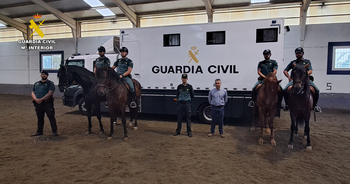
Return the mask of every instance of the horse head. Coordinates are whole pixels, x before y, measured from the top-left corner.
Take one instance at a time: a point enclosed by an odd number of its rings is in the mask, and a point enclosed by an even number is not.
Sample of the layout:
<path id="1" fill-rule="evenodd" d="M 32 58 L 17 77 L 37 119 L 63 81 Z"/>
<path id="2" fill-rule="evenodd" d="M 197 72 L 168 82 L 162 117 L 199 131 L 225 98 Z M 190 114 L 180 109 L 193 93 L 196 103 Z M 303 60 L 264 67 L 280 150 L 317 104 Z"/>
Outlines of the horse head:
<path id="1" fill-rule="evenodd" d="M 108 85 L 108 76 L 107 72 L 108 68 L 106 67 L 99 67 L 101 68 L 96 68 L 96 72 L 97 86 L 97 94 L 100 96 L 105 96 L 107 91 Z"/>
<path id="2" fill-rule="evenodd" d="M 293 81 L 292 92 L 295 93 L 300 94 L 304 93 L 304 87 L 307 80 L 309 79 L 308 74 L 306 68 L 308 68 L 309 64 L 308 64 L 303 67 L 302 65 L 296 65 L 296 63 L 293 63 L 293 66 L 292 73 L 291 77 Z"/>
<path id="3" fill-rule="evenodd" d="M 266 107 L 268 107 L 272 104 L 278 102 L 275 102 L 277 94 L 278 94 L 278 89 L 279 83 L 283 80 L 278 80 L 276 76 L 273 72 L 271 72 L 266 76 L 263 86 L 264 84 L 264 92 L 261 93 L 264 93 L 266 101 L 264 103 Z"/>
<path id="4" fill-rule="evenodd" d="M 63 92 L 67 90 L 69 86 L 73 83 L 73 79 L 72 78 L 67 70 L 66 66 L 62 65 L 61 65 L 57 74 L 57 76 L 59 79 L 59 83 L 58 85 L 60 92 Z"/>

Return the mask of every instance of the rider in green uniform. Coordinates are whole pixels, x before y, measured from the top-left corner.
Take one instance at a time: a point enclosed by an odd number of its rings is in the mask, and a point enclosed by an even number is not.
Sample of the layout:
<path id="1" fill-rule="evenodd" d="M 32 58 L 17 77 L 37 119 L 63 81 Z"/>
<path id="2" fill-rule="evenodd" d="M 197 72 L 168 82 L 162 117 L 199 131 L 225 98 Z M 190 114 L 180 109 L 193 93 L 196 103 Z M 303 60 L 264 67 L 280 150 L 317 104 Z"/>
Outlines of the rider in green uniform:
<path id="1" fill-rule="evenodd" d="M 286 104 L 285 110 L 288 110 L 288 98 L 289 96 L 287 92 L 289 90 L 292 88 L 293 83 L 292 79 L 288 73 L 288 71 L 292 69 L 294 62 L 296 65 L 300 65 L 304 66 L 308 64 L 309 64 L 307 70 L 309 76 L 311 75 L 313 71 L 310 60 L 306 59 L 303 58 L 304 52 L 303 48 L 301 47 L 299 47 L 295 49 L 295 54 L 297 59 L 290 62 L 284 70 L 284 75 L 288 78 L 289 82 L 284 89 L 284 96 Z M 313 108 L 315 112 L 322 112 L 321 108 L 317 105 L 317 104 L 319 97 L 319 90 L 312 80 L 310 80 L 310 85 L 313 96 Z"/>
<path id="2" fill-rule="evenodd" d="M 133 68 L 133 64 L 132 60 L 126 57 L 128 54 L 128 50 L 126 47 L 122 47 L 120 51 L 121 53 L 122 58 L 117 60 L 112 67 L 113 69 L 117 68 L 117 73 L 130 87 L 131 100 L 130 107 L 132 108 L 136 108 L 137 106 L 135 102 L 135 96 L 136 98 L 135 89 L 131 79 L 131 73 Z"/>
<path id="3" fill-rule="evenodd" d="M 263 53 L 265 60 L 259 62 L 257 68 L 259 77 L 257 82 L 254 86 L 252 90 L 252 99 L 248 104 L 249 107 L 254 107 L 256 101 L 257 95 L 257 90 L 263 83 L 267 75 L 272 72 L 276 74 L 277 72 L 278 67 L 278 63 L 274 60 L 270 59 L 271 55 L 271 51 L 269 49 L 265 49 L 263 52 Z M 282 108 L 281 103 L 283 95 L 282 94 L 282 88 L 279 84 L 278 101 L 278 108 Z"/>
<path id="4" fill-rule="evenodd" d="M 96 73 L 96 69 L 101 67 L 106 66 L 110 67 L 110 61 L 106 56 L 105 58 L 105 53 L 106 51 L 104 47 L 102 46 L 101 45 L 98 49 L 98 50 L 100 57 L 96 58 L 96 59 L 93 63 L 93 69 L 94 73 Z"/>

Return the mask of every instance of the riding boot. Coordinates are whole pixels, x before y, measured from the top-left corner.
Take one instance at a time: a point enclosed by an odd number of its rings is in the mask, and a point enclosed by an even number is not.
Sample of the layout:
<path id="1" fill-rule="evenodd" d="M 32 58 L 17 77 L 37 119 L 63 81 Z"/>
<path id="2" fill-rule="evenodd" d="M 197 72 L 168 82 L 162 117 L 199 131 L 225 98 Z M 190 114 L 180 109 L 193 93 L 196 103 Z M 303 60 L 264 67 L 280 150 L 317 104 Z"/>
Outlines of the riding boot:
<path id="1" fill-rule="evenodd" d="M 288 111 L 289 109 L 289 95 L 288 90 L 285 90 L 281 93 L 283 93 L 284 101 L 285 99 L 285 104 L 284 111 Z"/>
<path id="2" fill-rule="evenodd" d="M 135 103 L 136 93 L 135 91 L 130 93 L 131 95 L 131 100 L 130 107 L 132 108 L 136 108 L 137 106 L 136 101 Z"/>
<path id="3" fill-rule="evenodd" d="M 283 94 L 282 93 L 284 92 L 280 91 L 282 92 L 278 92 L 278 104 L 277 104 L 279 109 L 283 109 L 283 107 L 281 103 L 282 102 Z"/>
<path id="4" fill-rule="evenodd" d="M 251 101 L 249 101 L 248 106 L 250 107 L 254 107 L 256 100 L 257 92 L 256 88 L 253 88 L 252 92 Z"/>
<path id="5" fill-rule="evenodd" d="M 321 108 L 317 105 L 319 98 L 319 93 L 315 92 L 316 93 L 312 96 L 314 97 L 313 102 L 313 108 L 315 112 L 322 112 Z"/>

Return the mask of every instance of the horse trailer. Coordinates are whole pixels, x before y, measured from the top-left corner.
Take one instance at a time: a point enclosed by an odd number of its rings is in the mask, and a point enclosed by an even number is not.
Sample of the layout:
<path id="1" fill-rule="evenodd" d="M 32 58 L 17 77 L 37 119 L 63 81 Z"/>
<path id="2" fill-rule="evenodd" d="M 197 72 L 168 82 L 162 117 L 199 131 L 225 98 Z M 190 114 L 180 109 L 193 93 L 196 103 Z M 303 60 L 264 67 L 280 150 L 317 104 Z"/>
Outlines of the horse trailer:
<path id="1" fill-rule="evenodd" d="M 283 60 L 284 28 L 284 19 L 266 19 L 258 20 L 187 25 L 122 29 L 120 36 L 114 43 L 120 43 L 116 47 L 127 47 L 129 51 L 128 57 L 135 63 L 132 73 L 133 78 L 139 81 L 142 87 L 141 108 L 141 113 L 164 114 L 176 114 L 176 88 L 181 82 L 181 74 L 188 73 L 188 83 L 192 85 L 196 96 L 192 101 L 192 115 L 198 116 L 203 123 L 211 121 L 210 112 L 210 106 L 208 102 L 208 93 L 214 86 L 215 79 L 221 79 L 223 88 L 227 90 L 229 98 L 225 108 L 225 117 L 251 121 L 253 109 L 246 106 L 251 98 L 251 89 L 258 79 L 257 68 L 258 62 L 264 60 L 262 51 L 269 48 L 272 52 L 271 58 L 282 64 Z M 68 90 L 63 97 L 66 105 L 70 106 L 79 104 L 76 93 Z M 92 68 L 92 61 L 99 55 L 91 55 L 88 64 Z M 73 61 L 85 56 L 77 56 L 66 61 L 72 65 Z M 118 55 L 114 54 L 112 58 L 108 56 L 112 65 Z M 283 69 L 279 68 L 277 77 L 281 78 Z M 68 105 L 68 98 L 75 103 Z"/>

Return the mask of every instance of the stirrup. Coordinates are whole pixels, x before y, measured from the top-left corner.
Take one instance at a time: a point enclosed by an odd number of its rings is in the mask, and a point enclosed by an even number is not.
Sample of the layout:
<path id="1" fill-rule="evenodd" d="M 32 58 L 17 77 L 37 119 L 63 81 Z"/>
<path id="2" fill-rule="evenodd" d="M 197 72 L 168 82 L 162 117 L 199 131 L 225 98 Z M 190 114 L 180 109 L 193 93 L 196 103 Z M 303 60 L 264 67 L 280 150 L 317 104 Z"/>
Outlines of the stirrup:
<path id="1" fill-rule="evenodd" d="M 105 105 L 106 108 L 108 108 L 108 102 L 106 102 Z"/>
<path id="2" fill-rule="evenodd" d="M 248 104 L 249 107 L 254 107 L 255 104 L 254 101 L 251 100 Z"/>
<path id="3" fill-rule="evenodd" d="M 133 100 L 130 104 L 131 109 L 132 108 L 136 108 L 137 106 L 137 105 Z"/>
<path id="4" fill-rule="evenodd" d="M 314 108 L 314 111 L 317 112 L 321 113 L 322 111 L 320 107 L 316 105 Z"/>

